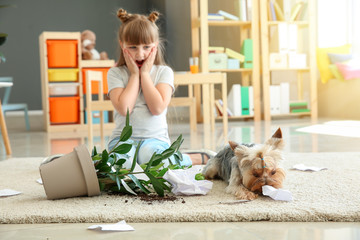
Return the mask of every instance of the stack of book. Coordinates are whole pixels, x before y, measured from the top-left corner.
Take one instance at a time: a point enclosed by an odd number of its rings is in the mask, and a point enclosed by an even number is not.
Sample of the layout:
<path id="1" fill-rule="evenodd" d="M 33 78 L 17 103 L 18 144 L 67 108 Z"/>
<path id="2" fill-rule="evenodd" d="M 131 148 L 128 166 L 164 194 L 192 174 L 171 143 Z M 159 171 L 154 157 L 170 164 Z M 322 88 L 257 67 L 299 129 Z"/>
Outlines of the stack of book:
<path id="1" fill-rule="evenodd" d="M 310 112 L 310 109 L 308 109 L 307 102 L 303 101 L 299 101 L 297 102 L 291 102 L 290 105 L 290 112 L 293 113 L 303 113 Z"/>
<path id="2" fill-rule="evenodd" d="M 269 20 L 272 21 L 299 21 L 303 19 L 307 3 L 303 0 L 298 1 L 294 3 L 293 4 L 291 0 L 269 0 L 268 8 L 268 12 Z"/>
<path id="3" fill-rule="evenodd" d="M 243 86 L 243 87 L 239 84 L 233 84 L 233 85 L 228 95 L 228 104 L 229 108 L 233 115 L 231 116 L 245 116 L 243 115 L 253 116 L 254 114 L 254 102 L 253 87 L 251 86 Z"/>

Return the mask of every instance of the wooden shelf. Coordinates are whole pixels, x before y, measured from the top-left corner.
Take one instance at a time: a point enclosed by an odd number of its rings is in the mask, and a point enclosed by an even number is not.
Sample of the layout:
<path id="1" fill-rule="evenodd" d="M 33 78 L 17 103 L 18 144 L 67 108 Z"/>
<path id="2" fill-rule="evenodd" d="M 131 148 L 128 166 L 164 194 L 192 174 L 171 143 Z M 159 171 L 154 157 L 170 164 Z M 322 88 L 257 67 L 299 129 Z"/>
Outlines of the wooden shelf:
<path id="1" fill-rule="evenodd" d="M 221 3 L 207 0 L 190 0 L 192 39 L 192 57 L 200 57 L 200 68 L 202 72 L 219 72 L 240 74 L 235 83 L 241 83 L 242 86 L 253 86 L 254 100 L 254 116 L 248 117 L 243 116 L 237 119 L 251 118 L 257 121 L 261 121 L 261 105 L 260 82 L 260 58 L 259 15 L 259 0 L 247 0 L 251 2 L 251 11 L 252 21 L 217 20 L 208 20 L 208 3 L 214 4 L 213 7 L 227 11 Z M 240 34 L 234 37 L 231 47 L 228 41 L 225 37 L 216 40 L 223 41 L 222 46 L 231 48 L 236 51 L 240 51 L 244 40 L 249 38 L 253 40 L 253 47 L 252 51 L 253 55 L 252 69 L 222 69 L 210 70 L 209 67 L 208 57 L 209 47 L 212 44 L 219 46 L 220 42 L 213 43 L 209 36 L 209 27 L 220 28 L 226 28 L 231 27 L 230 32 L 234 28 L 238 28 Z M 201 94 L 200 89 L 194 89 L 195 95 Z M 198 110 L 198 119 L 202 118 Z M 196 98 L 197 103 L 202 99 Z M 235 0 L 234 3 L 233 7 L 235 7 Z"/>
<path id="2" fill-rule="evenodd" d="M 220 69 L 208 70 L 211 72 L 247 72 L 251 73 L 252 71 L 252 69 L 247 69 L 241 68 L 239 69 Z"/>
<path id="3" fill-rule="evenodd" d="M 317 84 L 316 51 L 316 19 L 315 17 L 316 1 L 308 0 L 306 9 L 308 18 L 300 21 L 268 21 L 268 6 L 269 0 L 260 0 L 260 15 L 261 37 L 262 67 L 262 81 L 264 113 L 264 120 L 270 121 L 272 117 L 288 117 L 311 116 L 312 120 L 317 120 Z M 307 101 L 311 111 L 304 113 L 275 114 L 271 114 L 270 109 L 270 86 L 272 82 L 272 72 L 296 71 L 296 77 L 293 75 L 296 80 L 296 84 L 290 84 L 292 81 L 289 79 L 284 79 L 280 81 L 289 82 L 290 86 L 290 88 L 295 87 L 297 91 L 296 101 Z M 272 28 L 278 28 L 280 23 L 297 24 L 297 53 L 306 53 L 307 57 L 307 67 L 303 68 L 270 68 L 270 52 L 279 52 L 277 47 L 276 42 L 279 37 L 277 34 L 273 35 L 271 33 Z M 304 86 L 309 87 L 309 99 L 304 99 Z M 290 100 L 294 100 L 294 96 L 290 96 Z M 272 41 L 271 40 L 275 41 L 275 45 Z"/>
<path id="4" fill-rule="evenodd" d="M 251 22 L 249 21 L 241 21 L 227 20 L 223 20 L 219 21 L 209 20 L 208 23 L 209 26 L 230 26 L 243 27 L 250 28 L 251 26 Z"/>

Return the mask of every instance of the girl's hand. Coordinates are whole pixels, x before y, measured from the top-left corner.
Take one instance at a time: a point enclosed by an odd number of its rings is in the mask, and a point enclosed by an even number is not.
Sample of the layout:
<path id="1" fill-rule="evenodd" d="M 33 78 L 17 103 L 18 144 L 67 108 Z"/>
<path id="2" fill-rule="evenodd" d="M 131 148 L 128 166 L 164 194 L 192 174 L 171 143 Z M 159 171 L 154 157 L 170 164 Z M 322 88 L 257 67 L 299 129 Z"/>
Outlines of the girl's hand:
<path id="1" fill-rule="evenodd" d="M 139 69 L 135 61 L 131 56 L 127 49 L 124 49 L 123 51 L 126 64 L 126 65 L 128 68 L 131 74 L 134 75 L 132 74 L 139 76 Z"/>
<path id="2" fill-rule="evenodd" d="M 153 47 L 149 55 L 144 62 L 140 69 L 141 73 L 140 74 L 146 73 L 150 73 L 150 71 L 154 63 L 157 52 L 157 47 L 155 47 L 157 46 Z"/>

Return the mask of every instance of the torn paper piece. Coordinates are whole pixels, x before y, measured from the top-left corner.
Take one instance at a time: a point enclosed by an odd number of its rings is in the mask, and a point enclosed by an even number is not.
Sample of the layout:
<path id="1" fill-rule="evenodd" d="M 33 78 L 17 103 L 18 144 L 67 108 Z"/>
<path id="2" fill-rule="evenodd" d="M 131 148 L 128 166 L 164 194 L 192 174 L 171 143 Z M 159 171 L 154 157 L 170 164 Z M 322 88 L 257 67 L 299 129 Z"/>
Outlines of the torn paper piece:
<path id="1" fill-rule="evenodd" d="M 292 201 L 293 199 L 292 195 L 290 191 L 281 189 L 277 189 L 273 187 L 268 185 L 264 185 L 262 188 L 262 191 L 263 195 L 268 196 L 275 200 L 284 201 Z"/>
<path id="2" fill-rule="evenodd" d="M 164 174 L 163 178 L 172 184 L 172 192 L 177 195 L 206 195 L 212 187 L 213 183 L 207 180 L 196 180 L 195 175 L 201 172 L 201 166 L 197 167 L 198 166 L 193 166 L 193 167 L 186 169 L 169 170 Z"/>
<path id="3" fill-rule="evenodd" d="M 135 229 L 131 226 L 126 223 L 125 220 L 123 220 L 115 224 L 111 224 L 97 225 L 93 225 L 88 227 L 89 230 L 93 230 L 110 231 L 134 231 Z"/>
<path id="4" fill-rule="evenodd" d="M 42 179 L 40 178 L 36 180 L 36 182 L 42 185 L 43 185 Z"/>
<path id="5" fill-rule="evenodd" d="M 5 197 L 17 195 L 22 193 L 21 192 L 9 189 L 3 189 L 1 190 L 0 191 L 0 197 Z"/>
<path id="6" fill-rule="evenodd" d="M 303 171 L 313 171 L 317 172 L 322 170 L 326 170 L 328 168 L 323 167 L 307 166 L 306 166 L 303 164 L 297 164 L 293 166 L 293 169 Z"/>

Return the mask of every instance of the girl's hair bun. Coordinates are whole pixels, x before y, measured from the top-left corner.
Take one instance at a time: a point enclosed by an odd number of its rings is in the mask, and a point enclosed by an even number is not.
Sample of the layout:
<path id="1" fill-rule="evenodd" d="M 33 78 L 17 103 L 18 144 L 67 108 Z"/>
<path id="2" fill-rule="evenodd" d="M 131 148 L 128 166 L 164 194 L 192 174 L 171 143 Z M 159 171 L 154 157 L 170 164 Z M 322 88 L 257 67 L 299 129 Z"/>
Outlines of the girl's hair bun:
<path id="1" fill-rule="evenodd" d="M 148 17 L 148 18 L 151 22 L 155 23 L 159 17 L 160 14 L 158 13 L 160 12 L 154 11 L 150 13 Z"/>
<path id="2" fill-rule="evenodd" d="M 131 14 L 128 14 L 127 11 L 121 8 L 121 10 L 120 8 L 117 12 L 117 16 L 123 23 L 129 20 L 131 16 Z"/>

